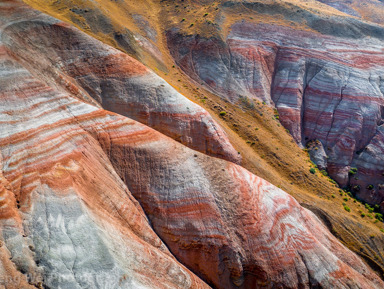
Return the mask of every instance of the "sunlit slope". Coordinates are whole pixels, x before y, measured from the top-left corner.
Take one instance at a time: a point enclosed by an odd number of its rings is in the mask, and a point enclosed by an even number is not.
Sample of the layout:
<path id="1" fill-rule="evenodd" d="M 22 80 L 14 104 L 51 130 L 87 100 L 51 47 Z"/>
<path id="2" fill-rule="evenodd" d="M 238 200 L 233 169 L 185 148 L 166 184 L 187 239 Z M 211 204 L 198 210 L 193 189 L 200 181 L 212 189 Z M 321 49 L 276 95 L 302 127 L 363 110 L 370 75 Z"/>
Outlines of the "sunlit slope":
<path id="1" fill-rule="evenodd" d="M 374 22 L 380 24 L 384 24 L 384 5 L 383 1 L 377 0 L 367 0 L 363 1 L 355 0 L 350 1 L 336 0 L 317 0 L 321 2 L 350 15 L 364 19 L 364 20 Z"/>

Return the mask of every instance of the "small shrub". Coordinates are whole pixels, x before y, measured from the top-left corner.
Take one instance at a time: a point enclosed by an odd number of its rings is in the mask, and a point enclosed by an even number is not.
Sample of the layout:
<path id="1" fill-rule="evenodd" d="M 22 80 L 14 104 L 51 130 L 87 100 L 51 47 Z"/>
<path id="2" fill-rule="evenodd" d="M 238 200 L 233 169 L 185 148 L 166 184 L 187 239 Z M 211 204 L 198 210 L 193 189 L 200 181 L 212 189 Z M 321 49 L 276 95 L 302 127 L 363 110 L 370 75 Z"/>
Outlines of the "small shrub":
<path id="1" fill-rule="evenodd" d="M 361 188 L 360 187 L 359 185 L 354 185 L 356 186 L 353 186 L 352 190 L 355 192 L 359 192 Z"/>
<path id="2" fill-rule="evenodd" d="M 331 196 L 332 198 L 336 198 L 336 197 L 333 193 Z"/>
<path id="3" fill-rule="evenodd" d="M 376 213 L 375 216 L 375 218 L 379 221 L 383 222 L 383 215 L 380 213 Z"/>
<path id="4" fill-rule="evenodd" d="M 361 217 L 363 218 L 367 215 L 365 213 L 361 213 Z"/>
<path id="5" fill-rule="evenodd" d="M 253 110 L 255 108 L 255 104 L 254 103 L 249 97 L 245 96 L 239 96 L 239 100 L 241 101 L 242 106 L 244 106 L 246 108 Z"/>
<path id="6" fill-rule="evenodd" d="M 311 174 L 315 174 L 316 170 L 314 168 L 310 168 L 310 170 L 309 170 Z"/>
<path id="7" fill-rule="evenodd" d="M 375 187 L 371 184 L 367 186 L 368 191 L 369 190 L 373 190 L 374 188 Z"/>
<path id="8" fill-rule="evenodd" d="M 353 167 L 351 168 L 350 169 L 349 174 L 351 175 L 355 175 L 357 172 L 358 171 L 357 168 Z"/>
<path id="9" fill-rule="evenodd" d="M 344 197 L 343 199 L 344 201 L 348 201 L 349 200 L 348 197 Z"/>
<path id="10" fill-rule="evenodd" d="M 325 176 L 328 176 L 328 173 L 324 170 L 319 171 Z"/>
<path id="11" fill-rule="evenodd" d="M 228 112 L 222 111 L 220 112 L 220 116 L 225 116 L 227 113 Z"/>
<path id="12" fill-rule="evenodd" d="M 371 213 L 375 210 L 370 206 L 368 205 L 370 204 L 365 204 L 366 209 Z"/>
<path id="13" fill-rule="evenodd" d="M 352 211 L 351 210 L 347 205 L 344 205 L 344 209 L 348 212 Z"/>

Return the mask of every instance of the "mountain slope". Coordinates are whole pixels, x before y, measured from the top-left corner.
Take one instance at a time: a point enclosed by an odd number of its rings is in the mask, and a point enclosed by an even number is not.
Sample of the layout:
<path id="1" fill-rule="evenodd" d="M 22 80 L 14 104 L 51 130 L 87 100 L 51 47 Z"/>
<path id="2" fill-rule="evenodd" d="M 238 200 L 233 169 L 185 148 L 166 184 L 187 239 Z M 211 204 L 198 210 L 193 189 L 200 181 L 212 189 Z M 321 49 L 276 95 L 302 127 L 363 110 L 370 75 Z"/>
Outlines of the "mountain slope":
<path id="1" fill-rule="evenodd" d="M 239 157 L 226 135 L 207 112 L 178 93 L 159 77 L 135 60 L 81 33 L 69 25 L 43 15 L 15 1 L 4 1 L 0 4 L 1 14 L 1 132 L 0 149 L 2 157 L 2 257 L 1 274 L 17 281 L 24 274 L 33 274 L 32 286 L 81 288 L 85 287 L 132 288 L 206 288 L 207 284 L 220 288 L 274 287 L 383 288 L 383 283 L 357 256 L 339 243 L 318 218 L 281 190 L 233 163 L 207 156 L 187 148 L 169 138 L 165 134 L 201 152 L 238 162 Z M 382 237 L 373 223 L 357 219 L 359 204 L 349 204 L 354 211 L 350 216 L 344 210 L 339 199 L 332 201 L 316 196 L 313 190 L 323 190 L 321 197 L 338 194 L 325 177 L 311 176 L 302 153 L 276 121 L 271 119 L 275 112 L 259 103 L 249 110 L 244 106 L 231 104 L 205 90 L 208 108 L 227 112 L 218 121 L 226 127 L 228 136 L 242 153 L 244 165 L 286 187 L 308 208 L 317 213 L 335 234 L 346 244 L 367 258 L 373 268 L 379 270 L 382 257 Z M 256 122 L 261 130 L 251 148 L 238 137 L 254 137 Z M 180 81 L 197 94 L 196 83 L 180 74 Z M 161 133 L 118 114 L 107 112 L 103 107 L 136 119 L 156 129 Z M 286 176 L 298 169 L 294 185 Z M 22 283 L 7 284 L 7 288 L 27 286 L 27 282 Z M 171 69 L 169 56 L 164 56 L 164 65 Z M 139 115 L 134 114 L 144 104 L 147 110 Z M 200 133 L 206 136 L 204 144 L 199 142 Z M 241 37 L 228 34 L 241 43 Z M 127 109 L 133 101 L 135 109 Z"/>
<path id="2" fill-rule="evenodd" d="M 6 197 L 3 204 L 2 241 L 14 267 L 22 273 L 39 274 L 45 287 L 54 288 L 66 287 L 151 288 L 203 288 L 207 286 L 176 261 L 153 232 L 141 208 L 133 196 L 139 201 L 156 233 L 162 238 L 175 256 L 211 284 L 219 288 L 259 286 L 294 288 L 320 286 L 370 288 L 381 288 L 384 283 L 355 255 L 339 243 L 312 213 L 301 207 L 292 197 L 237 165 L 193 151 L 148 127 L 129 119 L 88 104 L 43 83 L 25 68 L 11 50 L 3 46 L 2 58 L 1 112 L 2 134 L 0 142 L 2 156 L 2 171 Z M 8 2 L 2 10 L 12 19 L 8 8 L 17 9 L 16 15 L 44 19 L 42 15 L 32 13 L 17 2 Z M 8 29 L 5 38 L 7 46 L 12 35 Z M 35 280 L 30 280 L 33 286 L 43 286 Z M 49 18 L 45 25 L 57 26 Z M 1 267 L 12 266 L 6 263 Z"/>
<path id="3" fill-rule="evenodd" d="M 64 24 L 58 23 L 51 19 L 33 19 L 29 21 L 26 19 L 6 26 L 3 31 L 2 36 L 3 43 L 10 48 L 14 56 L 22 61 L 38 74 L 44 76 L 44 80 L 48 83 L 54 82 L 64 90 L 73 93 L 78 97 L 92 103 L 97 103 L 108 109 L 140 121 L 168 135 L 193 148 L 209 154 L 222 157 L 237 163 L 240 158 L 229 142 L 225 134 L 207 112 L 175 91 L 172 87 L 140 63 L 126 55 L 111 48 L 104 48 L 99 42 Z M 41 51 L 41 46 L 47 47 L 45 51 Z"/>
<path id="4" fill-rule="evenodd" d="M 135 1 L 51 1 L 25 0 L 35 7 L 63 20 L 73 23 L 89 34 L 130 54 L 152 68 L 176 89 L 211 112 L 216 121 L 224 128 L 231 142 L 242 155 L 242 165 L 251 171 L 287 191 L 301 203 L 315 212 L 344 244 L 364 258 L 372 268 L 383 274 L 384 264 L 382 225 L 369 217 L 371 213 L 360 203 L 354 203 L 346 193 L 341 193 L 331 180 L 318 172 L 314 175 L 308 171 L 312 166 L 306 153 L 299 149 L 277 119 L 289 129 L 297 141 L 304 145 L 313 139 L 310 143 L 319 166 L 327 159 L 328 172 L 341 183 L 360 184 L 359 196 L 373 202 L 380 202 L 380 155 L 375 144 L 377 138 L 373 139 L 373 153 L 358 155 L 353 152 L 354 148 L 361 147 L 369 140 L 369 136 L 359 137 L 359 132 L 373 131 L 380 116 L 380 94 L 377 79 L 369 77 L 370 71 L 380 73 L 380 39 L 381 27 L 360 20 L 330 6 L 314 1 L 191 1 L 144 1 L 138 6 Z M 353 72 L 353 81 L 343 91 L 348 94 L 335 114 L 333 110 L 349 71 Z M 321 103 L 321 111 L 311 109 L 326 91 L 316 92 L 318 86 L 328 88 L 335 96 L 328 96 L 329 103 Z M 309 79 L 318 69 L 322 69 L 306 91 L 306 104 L 301 106 L 304 79 L 302 75 Z M 339 120 L 345 108 L 350 106 L 354 108 L 346 118 L 352 120 L 343 124 Z M 331 115 L 335 115 L 334 126 L 327 142 L 324 131 L 328 133 Z M 179 60 L 178 48 L 186 55 L 179 69 L 172 56 Z M 276 100 L 280 116 L 272 108 L 262 104 L 260 98 L 273 105 Z M 359 166 L 357 175 L 350 176 L 348 166 Z M 370 97 L 351 95 L 360 93 L 361 88 L 368 90 Z M 351 146 L 344 152 L 340 152 L 344 138 Z M 197 75 L 198 71 L 212 77 L 206 82 Z M 365 188 L 374 181 L 378 183 L 372 191 Z M 306 117 L 301 122 L 301 112 L 306 107 Z M 366 7 L 364 11 L 368 14 L 377 11 Z M 285 87 L 285 82 L 295 84 L 292 88 Z M 344 210 L 345 205 L 351 208 L 351 213 Z M 371 49 L 361 51 L 359 45 Z M 368 65 L 374 57 L 376 65 Z M 373 110 L 364 108 L 373 103 Z M 275 76 L 275 66 L 281 71 Z M 244 95 L 236 102 L 237 94 Z M 305 38 L 306 46 L 299 42 Z M 361 82 L 361 87 L 351 84 Z M 327 149 L 332 147 L 332 155 Z M 194 69 L 187 69 L 190 64 Z"/>
<path id="5" fill-rule="evenodd" d="M 364 19 L 364 20 L 374 22 L 380 24 L 384 24 L 384 19 L 383 15 L 384 9 L 384 5 L 383 1 L 379 0 L 374 0 L 358 1 L 354 0 L 350 1 L 330 0 L 317 0 L 334 8 L 350 15 Z"/>
<path id="6" fill-rule="evenodd" d="M 134 126 L 134 122 L 85 104 L 44 84 L 13 58 L 2 48 L 0 64 L 1 70 L 0 94 L 1 108 L 1 210 L 1 243 L 2 259 L 0 265 L 3 288 L 102 288 L 209 288 L 206 284 L 177 261 L 153 231 L 144 212 L 115 171 L 107 155 L 102 149 L 97 139 L 91 134 L 97 129 L 104 133 L 115 130 L 121 121 Z M 154 277 L 159 281 L 153 285 Z M 5 11 L 3 3 L 0 10 Z"/>
<path id="7" fill-rule="evenodd" d="M 276 107 L 281 121 L 300 145 L 305 146 L 311 141 L 319 141 L 324 149 L 320 157 L 327 160 L 317 164 L 326 170 L 343 187 L 351 186 L 358 197 L 371 204 L 381 204 L 384 199 L 383 190 L 382 127 L 382 115 L 383 97 L 381 76 L 383 69 L 382 48 L 384 27 L 342 16 L 333 16 L 311 13 L 299 6 L 289 5 L 280 5 L 272 2 L 260 3 L 251 1 L 242 3 L 235 2 L 223 2 L 220 14 L 229 15 L 242 4 L 255 13 L 276 14 L 281 13 L 285 21 L 294 21 L 300 27 L 291 27 L 287 24 L 252 23 L 246 20 L 232 22 L 226 39 L 219 37 L 204 37 L 198 34 L 186 35 L 184 31 L 173 28 L 167 33 L 168 45 L 175 60 L 186 73 L 197 81 L 205 83 L 212 91 L 233 103 L 264 101 Z M 352 177 L 349 173 L 350 169 L 357 167 L 357 174 Z M 298 10 L 292 13 L 293 7 Z"/>

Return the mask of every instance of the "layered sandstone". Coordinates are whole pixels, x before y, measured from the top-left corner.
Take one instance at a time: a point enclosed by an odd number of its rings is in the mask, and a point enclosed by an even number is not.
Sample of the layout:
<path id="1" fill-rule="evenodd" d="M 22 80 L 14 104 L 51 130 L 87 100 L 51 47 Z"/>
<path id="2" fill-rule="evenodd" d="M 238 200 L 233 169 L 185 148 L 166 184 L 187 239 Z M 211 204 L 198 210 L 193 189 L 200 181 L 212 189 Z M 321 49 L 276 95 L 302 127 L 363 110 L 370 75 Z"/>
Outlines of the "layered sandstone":
<path id="1" fill-rule="evenodd" d="M 53 31 L 75 31 L 74 35 L 92 41 L 74 29 L 36 12 L 14 0 L 0 3 L 1 34 L 0 63 L 0 198 L 0 236 L 2 256 L 0 266 L 5 288 L 155 288 L 208 288 L 207 284 L 219 288 L 382 288 L 384 284 L 357 256 L 342 245 L 312 213 L 299 205 L 295 199 L 271 184 L 233 163 L 198 152 L 141 123 L 121 115 L 105 110 L 93 102 L 88 91 L 71 76 L 69 63 L 56 70 L 43 71 L 43 67 L 48 69 L 53 47 L 59 52 L 64 40 L 56 44 L 47 38 L 33 39 L 33 33 L 23 34 L 23 29 L 30 27 L 49 31 L 52 40 L 56 39 Z M 105 70 L 103 77 L 117 78 L 128 70 L 137 72 L 135 62 L 121 54 L 117 63 L 108 62 L 117 51 L 100 44 L 97 55 L 106 55 L 105 67 L 92 61 L 76 68 L 98 76 L 99 69 Z M 68 57 L 62 59 L 70 63 L 69 55 L 76 56 L 79 50 L 77 45 L 66 48 Z M 62 75 L 65 85 L 57 79 Z M 74 43 L 79 44 L 83 39 L 77 39 Z"/>
<path id="2" fill-rule="evenodd" d="M 375 22 L 375 23 L 384 24 L 384 3 L 379 0 L 364 0 L 366 1 L 352 0 L 348 1 L 342 0 L 316 0 L 322 3 L 326 4 L 349 15 L 364 19 L 365 20 Z"/>
<path id="3" fill-rule="evenodd" d="M 206 286 L 175 260 L 151 229 L 143 211 L 133 196 L 139 201 L 154 229 L 177 258 L 212 285 L 219 288 L 246 288 L 258 286 L 293 288 L 318 286 L 333 287 L 379 288 L 384 285 L 359 258 L 344 247 L 334 238 L 312 213 L 301 207 L 292 197 L 237 165 L 198 153 L 137 122 L 84 103 L 43 84 L 12 58 L 2 54 L 2 133 L 0 141 L 2 156 L 2 171 L 8 196 L 3 206 L 2 239 L 14 265 L 20 272 L 39 274 L 47 286 L 54 288 L 64 287 L 81 288 L 85 286 L 99 287 L 106 282 L 116 288 L 164 287 L 185 288 L 197 288 Z"/>
<path id="4" fill-rule="evenodd" d="M 204 109 L 189 100 L 179 93 L 166 82 L 139 62 L 127 55 L 98 41 L 74 28 L 51 17 L 34 12 L 19 21 L 11 19 L 5 20 L 2 35 L 2 41 L 9 49 L 14 57 L 17 58 L 33 72 L 43 78 L 44 82 L 88 102 L 129 117 L 144 123 L 194 149 L 205 153 L 239 163 L 241 158 L 229 142 L 225 133 Z"/>
<path id="5" fill-rule="evenodd" d="M 353 188 L 358 197 L 372 204 L 382 204 L 384 200 L 384 170 L 383 153 L 382 116 L 384 101 L 382 75 L 384 71 L 384 60 L 382 53 L 384 27 L 345 16 L 329 16 L 310 12 L 298 6 L 288 6 L 276 3 L 256 3 L 244 3 L 246 7 L 267 17 L 280 15 L 287 20 L 297 22 L 299 26 L 291 27 L 286 23 L 282 25 L 261 23 L 254 23 L 244 20 L 231 24 L 228 36 L 224 40 L 219 37 L 204 38 L 197 35 L 185 35 L 176 29 L 168 30 L 168 44 L 175 60 L 186 73 L 206 86 L 210 90 L 233 103 L 241 106 L 250 102 L 263 101 L 277 108 L 281 123 L 288 129 L 299 145 L 305 147 L 310 141 L 319 141 L 324 149 L 322 159 L 326 159 L 328 172 L 341 186 Z M 240 4 L 225 2 L 221 7 L 228 17 L 233 8 Z M 349 174 L 350 169 L 357 167 L 357 174 L 353 175 Z"/>
<path id="6" fill-rule="evenodd" d="M 17 61 L 3 47 L 0 59 L 0 83 L 1 163 L 1 240 L 3 256 L 0 267 L 2 277 L 1 284 L 7 288 L 28 288 L 32 286 L 55 288 L 208 288 L 208 286 L 177 261 L 152 229 L 144 212 L 115 171 L 110 161 L 92 132 L 113 129 L 120 125 L 116 115 L 110 115 L 107 120 L 105 111 L 84 103 L 43 83 Z M 28 280 L 31 286 L 25 285 Z"/>

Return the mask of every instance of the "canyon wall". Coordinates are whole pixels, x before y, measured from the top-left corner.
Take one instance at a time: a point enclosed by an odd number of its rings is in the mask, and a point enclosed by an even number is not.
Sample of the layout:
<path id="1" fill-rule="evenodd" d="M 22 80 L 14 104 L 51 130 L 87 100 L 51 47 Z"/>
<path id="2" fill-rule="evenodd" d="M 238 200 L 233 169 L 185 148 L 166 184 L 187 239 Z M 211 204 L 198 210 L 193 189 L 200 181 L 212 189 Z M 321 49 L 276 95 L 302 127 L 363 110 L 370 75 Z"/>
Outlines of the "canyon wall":
<path id="1" fill-rule="evenodd" d="M 172 28 L 167 32 L 168 46 L 175 60 L 184 72 L 210 90 L 228 101 L 241 107 L 247 104 L 262 101 L 276 108 L 279 114 L 279 120 L 289 131 L 300 146 L 304 147 L 313 142 L 319 143 L 312 155 L 318 155 L 312 159 L 343 187 L 348 187 L 361 199 L 371 204 L 383 204 L 384 199 L 383 124 L 384 87 L 383 76 L 384 70 L 383 45 L 384 28 L 376 24 L 366 22 L 346 16 L 326 16 L 310 12 L 297 6 L 285 6 L 281 4 L 244 3 L 248 9 L 260 14 L 276 16 L 280 15 L 291 24 L 254 23 L 244 20 L 232 23 L 225 39 L 221 36 L 203 37 L 198 35 L 186 34 L 177 28 Z M 221 7 L 226 17 L 237 4 L 233 2 L 224 2 Z"/>

